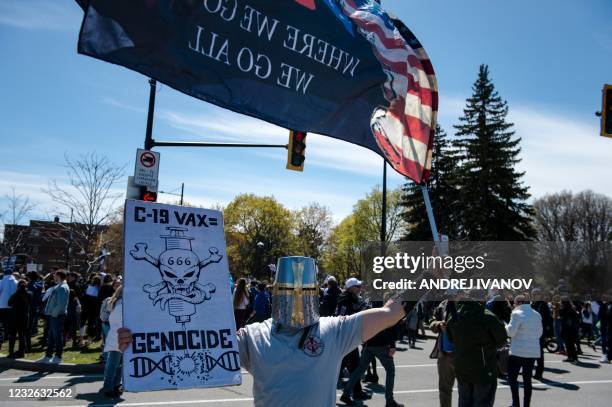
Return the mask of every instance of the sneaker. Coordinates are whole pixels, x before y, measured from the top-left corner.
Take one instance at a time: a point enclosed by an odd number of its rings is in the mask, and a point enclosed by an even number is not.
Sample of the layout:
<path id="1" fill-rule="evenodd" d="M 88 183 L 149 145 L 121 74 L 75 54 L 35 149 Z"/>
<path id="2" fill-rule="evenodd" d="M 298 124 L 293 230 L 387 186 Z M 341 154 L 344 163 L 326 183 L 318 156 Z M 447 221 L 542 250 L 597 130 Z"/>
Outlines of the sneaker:
<path id="1" fill-rule="evenodd" d="M 55 364 L 60 364 L 62 361 L 61 357 L 56 356 L 51 359 L 50 363 Z"/>
<path id="2" fill-rule="evenodd" d="M 355 401 L 351 398 L 351 396 L 346 394 L 342 394 L 341 398 L 340 396 L 340 401 L 347 405 L 356 405 Z"/>
<path id="3" fill-rule="evenodd" d="M 41 358 L 35 361 L 35 362 L 40 363 L 51 363 L 52 358 L 47 356 L 45 356 Z"/>
<path id="4" fill-rule="evenodd" d="M 354 392 L 353 397 L 353 399 L 360 400 L 364 400 L 371 399 L 372 397 L 372 395 L 364 391 L 360 391 L 362 392 Z"/>
<path id="5" fill-rule="evenodd" d="M 603 356 L 599 361 L 601 363 L 610 363 L 610 362 L 607 356 Z"/>
<path id="6" fill-rule="evenodd" d="M 385 405 L 385 407 L 404 407 L 404 404 L 397 403 L 395 400 L 390 401 L 392 402 L 387 402 Z"/>

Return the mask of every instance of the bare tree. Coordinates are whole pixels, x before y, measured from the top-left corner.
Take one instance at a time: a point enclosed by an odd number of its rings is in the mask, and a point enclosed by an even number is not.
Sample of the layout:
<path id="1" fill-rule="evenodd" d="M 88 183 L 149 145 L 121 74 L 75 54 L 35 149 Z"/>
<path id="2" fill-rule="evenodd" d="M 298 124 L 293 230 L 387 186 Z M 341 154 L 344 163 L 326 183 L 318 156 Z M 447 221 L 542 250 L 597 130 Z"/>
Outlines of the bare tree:
<path id="1" fill-rule="evenodd" d="M 597 242 L 612 240 L 612 198 L 599 194 L 589 190 L 574 195 L 568 191 L 545 196 L 534 203 L 535 220 L 539 241 L 574 241 Z"/>
<path id="2" fill-rule="evenodd" d="M 595 284 L 594 281 L 600 281 L 609 263 L 610 249 L 609 241 L 612 241 L 612 198 L 588 190 L 576 194 L 566 191 L 545 196 L 534 202 L 535 222 L 538 238 L 541 242 L 542 258 L 548 264 L 553 276 L 557 279 L 560 275 L 574 283 L 581 283 L 580 287 L 584 287 L 586 283 Z"/>
<path id="3" fill-rule="evenodd" d="M 66 228 L 70 230 L 66 242 L 80 253 L 86 256 L 87 262 L 91 264 L 97 258 L 96 245 L 99 233 L 104 230 L 114 211 L 117 201 L 123 194 L 113 190 L 113 186 L 123 177 L 125 166 L 118 166 L 114 164 L 105 156 L 93 152 L 74 158 L 65 155 L 67 174 L 69 181 L 68 185 L 59 184 L 56 180 L 51 181 L 48 188 L 44 190 L 60 208 L 60 212 L 63 217 L 72 219 L 70 223 L 61 223 Z"/>
<path id="4" fill-rule="evenodd" d="M 6 194 L 4 197 L 7 202 L 7 209 L 2 213 L 0 213 L 0 232 L 3 238 L 2 246 L 7 255 L 15 254 L 23 244 L 26 236 L 26 228 L 15 227 L 27 219 L 36 206 L 36 203 L 30 200 L 28 196 L 16 193 L 15 187 L 11 187 L 11 194 Z M 8 234 L 6 225 L 11 225 L 11 229 Z"/>

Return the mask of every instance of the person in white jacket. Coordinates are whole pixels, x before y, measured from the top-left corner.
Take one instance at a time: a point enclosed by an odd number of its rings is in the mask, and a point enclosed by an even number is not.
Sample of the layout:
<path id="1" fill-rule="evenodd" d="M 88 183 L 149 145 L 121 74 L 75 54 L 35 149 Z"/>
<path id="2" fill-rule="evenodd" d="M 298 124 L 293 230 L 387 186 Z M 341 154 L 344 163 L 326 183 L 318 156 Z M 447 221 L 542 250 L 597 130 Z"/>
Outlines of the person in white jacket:
<path id="1" fill-rule="evenodd" d="M 107 355 L 104 373 L 104 384 L 101 392 L 106 396 L 110 398 L 117 398 L 122 394 L 121 381 L 121 365 L 122 353 L 119 347 L 117 334 L 117 330 L 122 327 L 122 286 L 120 286 L 109 300 L 108 305 L 110 312 L 108 319 L 109 326 L 109 331 L 105 341 L 104 350 Z"/>
<path id="2" fill-rule="evenodd" d="M 517 377 L 522 368 L 522 374 L 524 390 L 524 398 L 523 407 L 529 407 L 531 398 L 532 388 L 532 376 L 535 360 L 540 357 L 540 344 L 539 340 L 542 333 L 542 324 L 540 314 L 532 308 L 530 304 L 523 295 L 518 295 L 514 301 L 514 309 L 512 312 L 509 324 L 505 325 L 508 335 L 511 339 L 510 352 L 507 375 L 512 395 L 512 407 L 520 407 L 520 402 Z"/>

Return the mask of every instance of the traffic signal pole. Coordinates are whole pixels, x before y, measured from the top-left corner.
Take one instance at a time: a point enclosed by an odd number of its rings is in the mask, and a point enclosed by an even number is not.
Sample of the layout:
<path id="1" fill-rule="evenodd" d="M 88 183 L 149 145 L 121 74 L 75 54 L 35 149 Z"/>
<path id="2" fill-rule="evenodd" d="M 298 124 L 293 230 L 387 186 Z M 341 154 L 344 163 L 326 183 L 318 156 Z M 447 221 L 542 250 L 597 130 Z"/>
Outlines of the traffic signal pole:
<path id="1" fill-rule="evenodd" d="M 231 147 L 238 148 L 242 147 L 255 148 L 282 148 L 287 149 L 287 144 L 265 144 L 243 143 L 225 143 L 203 142 L 166 141 L 155 141 L 152 136 L 153 130 L 154 112 L 155 108 L 156 84 L 157 83 L 155 79 L 149 79 L 150 89 L 148 109 L 146 130 L 144 146 L 145 150 L 150 150 L 155 147 Z"/>
<path id="2" fill-rule="evenodd" d="M 155 106 L 156 86 L 156 79 L 149 79 L 150 88 L 149 103 L 148 107 L 147 122 L 144 149 L 151 150 L 153 146 L 152 131 L 153 127 L 154 111 Z"/>

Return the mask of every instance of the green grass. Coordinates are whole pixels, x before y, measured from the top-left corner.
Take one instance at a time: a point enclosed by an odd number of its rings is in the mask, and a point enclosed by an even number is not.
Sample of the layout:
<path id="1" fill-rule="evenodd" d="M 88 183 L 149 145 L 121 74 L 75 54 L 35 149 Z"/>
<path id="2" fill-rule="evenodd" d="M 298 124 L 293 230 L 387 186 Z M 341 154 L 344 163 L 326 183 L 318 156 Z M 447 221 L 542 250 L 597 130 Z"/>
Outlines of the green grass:
<path id="1" fill-rule="evenodd" d="M 87 364 L 99 363 L 100 361 L 99 357 L 102 351 L 102 340 L 99 341 L 88 343 L 86 347 L 81 348 L 72 346 L 72 341 L 70 340 L 65 345 L 62 357 L 62 363 Z M 24 359 L 29 360 L 36 360 L 41 358 L 44 356 L 46 348 L 43 348 L 40 344 L 42 337 L 43 327 L 41 323 L 38 335 L 31 338 L 32 350 L 26 354 Z M 3 346 L 3 353 L 8 350 L 8 343 L 5 339 Z M 7 356 L 6 354 L 2 354 L 2 356 Z M 18 344 L 16 344 L 16 348 L 18 348 Z"/>

